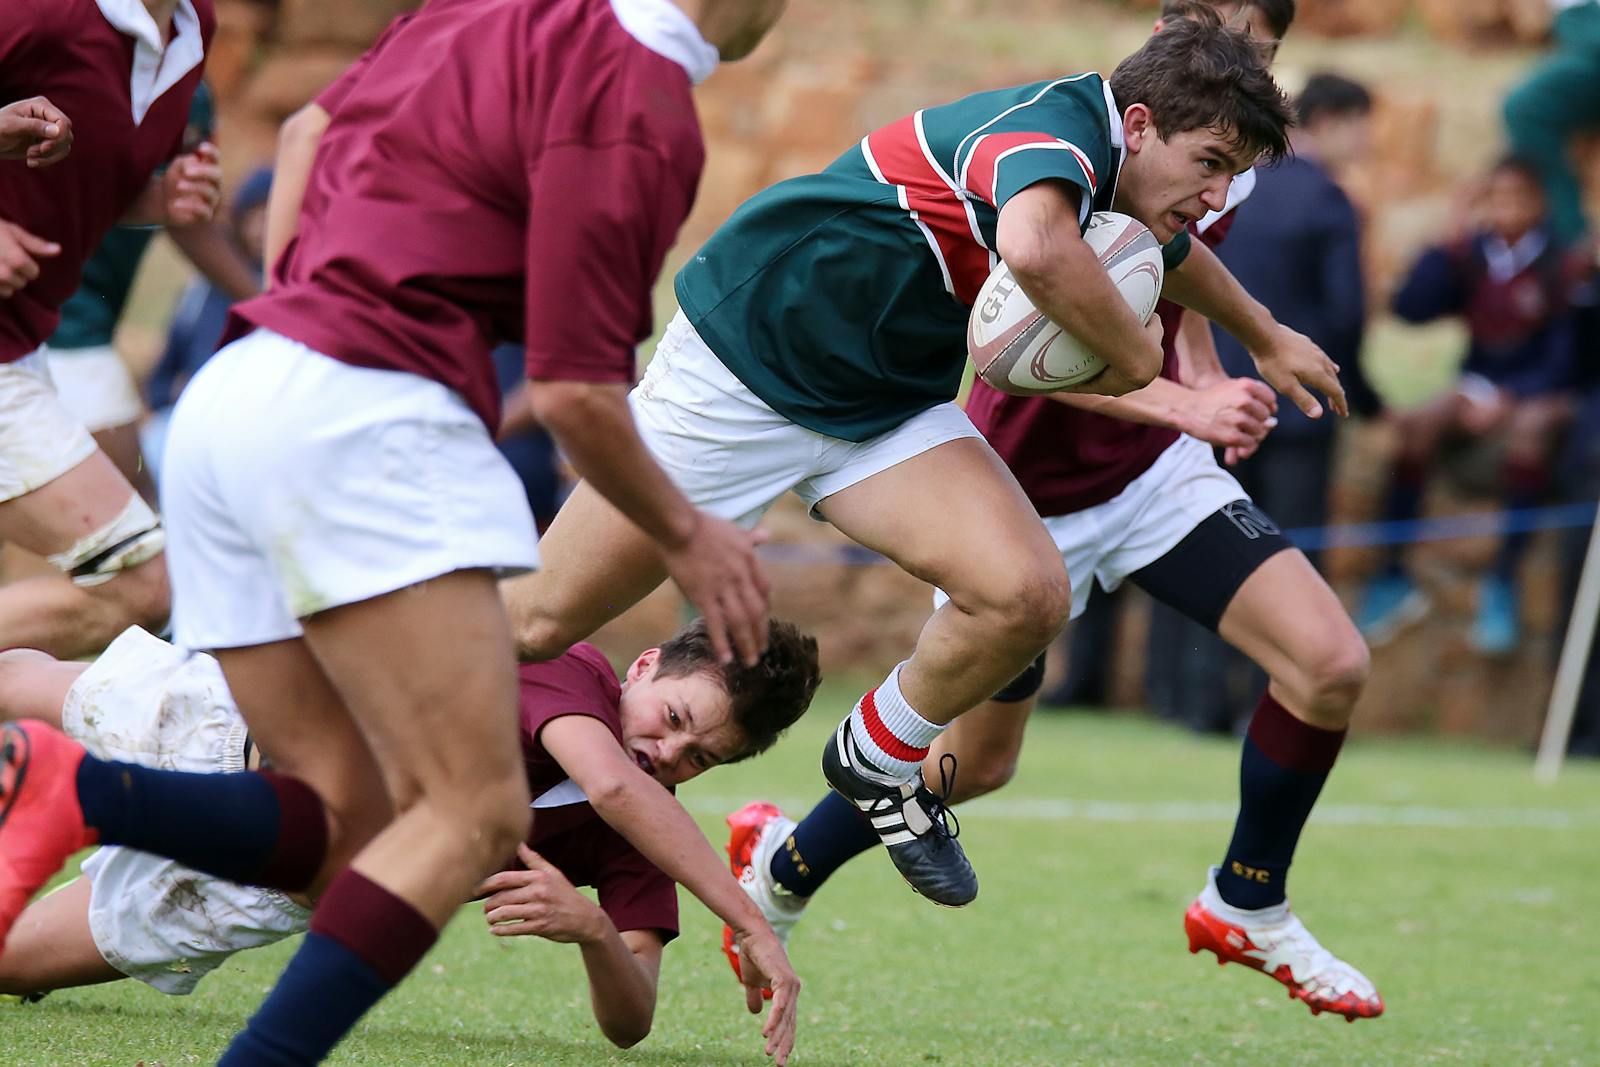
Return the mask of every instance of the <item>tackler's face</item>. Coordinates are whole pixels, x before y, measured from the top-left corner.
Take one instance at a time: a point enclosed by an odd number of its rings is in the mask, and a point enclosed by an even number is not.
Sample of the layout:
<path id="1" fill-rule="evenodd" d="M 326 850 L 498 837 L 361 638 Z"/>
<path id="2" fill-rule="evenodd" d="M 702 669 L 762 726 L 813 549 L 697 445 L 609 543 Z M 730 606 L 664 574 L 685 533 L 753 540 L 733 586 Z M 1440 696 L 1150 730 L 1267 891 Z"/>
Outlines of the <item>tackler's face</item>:
<path id="1" fill-rule="evenodd" d="M 631 665 L 623 682 L 620 710 L 624 749 L 641 768 L 665 786 L 678 785 L 719 764 L 737 757 L 742 751 L 742 735 L 731 714 L 730 699 L 719 677 L 704 670 L 681 676 L 661 676 L 656 672 L 659 651 L 651 648 Z"/>
<path id="2" fill-rule="evenodd" d="M 1164 245 L 1191 223 L 1225 207 L 1232 178 L 1253 164 L 1221 130 L 1198 128 L 1162 137 L 1144 104 L 1133 104 L 1124 114 L 1124 134 L 1128 155 L 1118 180 L 1114 208 L 1142 221 Z"/>

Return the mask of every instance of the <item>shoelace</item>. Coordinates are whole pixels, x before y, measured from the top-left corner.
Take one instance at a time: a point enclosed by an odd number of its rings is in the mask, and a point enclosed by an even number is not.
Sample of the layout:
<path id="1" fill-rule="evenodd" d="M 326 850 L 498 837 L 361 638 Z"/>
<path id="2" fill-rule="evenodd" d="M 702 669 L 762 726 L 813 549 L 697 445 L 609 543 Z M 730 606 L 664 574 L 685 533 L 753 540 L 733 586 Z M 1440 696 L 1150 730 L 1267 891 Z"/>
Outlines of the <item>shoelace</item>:
<path id="1" fill-rule="evenodd" d="M 948 752 L 941 755 L 939 762 L 940 780 L 939 792 L 935 793 L 925 782 L 916 790 L 916 797 L 935 827 L 942 828 L 944 832 L 942 836 L 953 840 L 960 835 L 960 823 L 949 803 L 949 797 L 953 795 L 957 768 L 957 759 L 954 754 Z"/>

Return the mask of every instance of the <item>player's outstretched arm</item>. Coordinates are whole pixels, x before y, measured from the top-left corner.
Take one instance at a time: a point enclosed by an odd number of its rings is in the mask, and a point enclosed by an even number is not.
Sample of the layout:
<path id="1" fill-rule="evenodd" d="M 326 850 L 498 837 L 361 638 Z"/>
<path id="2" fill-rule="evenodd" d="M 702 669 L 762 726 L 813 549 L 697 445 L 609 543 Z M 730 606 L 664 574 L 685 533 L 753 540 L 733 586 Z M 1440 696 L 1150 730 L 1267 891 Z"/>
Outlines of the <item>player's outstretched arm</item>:
<path id="1" fill-rule="evenodd" d="M 526 869 L 500 872 L 479 886 L 486 920 L 495 936 L 535 936 L 580 946 L 589 984 L 594 1015 L 604 1035 L 616 1046 L 629 1049 L 650 1033 L 655 1008 L 663 943 L 659 934 L 646 930 L 619 931 L 601 908 L 575 889 L 560 870 L 523 844 L 517 852 Z"/>
<path id="2" fill-rule="evenodd" d="M 1311 417 L 1321 417 L 1323 409 L 1310 390 L 1315 390 L 1326 396 L 1335 413 L 1344 416 L 1349 412 L 1336 365 L 1312 340 L 1276 321 L 1267 309 L 1247 293 L 1210 249 L 1196 241 L 1184 262 L 1167 273 L 1162 295 L 1212 320 L 1233 335 L 1249 351 L 1264 379 Z"/>
<path id="3" fill-rule="evenodd" d="M 1153 333 L 1140 323 L 1082 236 L 1079 224 L 1079 190 L 1062 181 L 1040 181 L 1011 196 L 1000 209 L 996 232 L 996 250 L 1033 304 L 1105 362 L 1106 369 L 1087 382 L 1067 388 L 1077 392 L 1118 396 L 1143 387 L 1157 377 L 1162 365 L 1158 325 Z"/>
<path id="4" fill-rule="evenodd" d="M 657 543 L 669 574 L 706 619 L 713 645 L 724 662 L 731 662 L 735 651 L 747 665 L 755 665 L 764 651 L 768 632 L 769 586 L 754 549 L 765 537 L 696 509 L 659 466 L 638 434 L 627 402 L 625 386 L 579 381 L 534 381 L 531 394 L 535 417 L 552 433 L 576 470 L 608 501 Z"/>
<path id="5" fill-rule="evenodd" d="M 268 199 L 264 235 L 264 262 L 269 286 L 273 266 L 286 248 L 296 231 L 301 206 L 318 146 L 331 120 L 330 113 L 316 102 L 311 102 L 290 115 L 280 126 L 271 187 Z"/>
<path id="6" fill-rule="evenodd" d="M 1230 465 L 1254 453 L 1265 436 L 1276 426 L 1277 398 L 1271 387 L 1252 378 L 1223 378 L 1205 387 L 1192 389 L 1166 378 L 1158 378 L 1144 388 L 1117 397 L 1093 396 L 1062 392 L 1047 394 L 1051 400 L 1127 421 L 1171 428 L 1226 450 L 1226 460 Z"/>
<path id="7" fill-rule="evenodd" d="M 782 1067 L 794 1043 L 800 984 L 774 932 L 679 801 L 628 757 L 604 724 L 588 716 L 567 715 L 548 722 L 539 733 L 542 744 L 583 791 L 596 812 L 655 866 L 687 889 L 734 930 L 740 942 L 747 1006 L 753 1014 L 761 1011 L 763 986 L 773 990 L 771 1009 L 763 1029 L 767 1053 Z"/>
<path id="8" fill-rule="evenodd" d="M 152 177 L 130 208 L 119 221 L 126 225 L 186 226 L 209 221 L 213 216 L 221 200 L 221 170 L 217 147 L 206 141 L 194 151 L 172 158 L 163 172 Z"/>

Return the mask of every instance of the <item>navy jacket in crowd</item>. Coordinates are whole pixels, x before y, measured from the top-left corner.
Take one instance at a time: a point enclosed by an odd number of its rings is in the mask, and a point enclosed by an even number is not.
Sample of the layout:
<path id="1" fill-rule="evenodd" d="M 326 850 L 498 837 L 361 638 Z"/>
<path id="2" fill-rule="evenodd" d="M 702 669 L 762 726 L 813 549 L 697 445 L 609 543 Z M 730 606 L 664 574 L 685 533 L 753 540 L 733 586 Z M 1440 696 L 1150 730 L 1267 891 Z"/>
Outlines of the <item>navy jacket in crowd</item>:
<path id="1" fill-rule="evenodd" d="M 1365 299 L 1358 220 L 1351 202 L 1322 166 L 1308 157 L 1289 157 L 1275 167 L 1258 169 L 1254 194 L 1240 207 L 1228 237 L 1217 249 L 1218 255 L 1247 291 L 1270 310 L 1277 320 L 1310 337 L 1341 367 L 1341 379 L 1355 414 L 1374 415 L 1382 406 L 1360 369 L 1359 358 L 1365 322 Z M 1337 420 L 1327 415 L 1317 420 L 1309 419 L 1291 403 L 1280 402 L 1275 437 L 1333 433 Z M 1246 350 L 1220 327 L 1214 330 L 1222 363 L 1230 375 L 1260 377 Z"/>
<path id="2" fill-rule="evenodd" d="M 1394 312 L 1407 321 L 1421 323 L 1448 316 L 1460 316 L 1469 328 L 1469 347 L 1461 368 L 1462 373 L 1477 375 L 1521 397 L 1533 396 L 1572 389 L 1576 378 L 1575 325 L 1566 255 L 1546 231 L 1540 229 L 1510 248 L 1497 236 L 1482 232 L 1453 245 L 1430 248 L 1420 257 L 1394 298 Z"/>

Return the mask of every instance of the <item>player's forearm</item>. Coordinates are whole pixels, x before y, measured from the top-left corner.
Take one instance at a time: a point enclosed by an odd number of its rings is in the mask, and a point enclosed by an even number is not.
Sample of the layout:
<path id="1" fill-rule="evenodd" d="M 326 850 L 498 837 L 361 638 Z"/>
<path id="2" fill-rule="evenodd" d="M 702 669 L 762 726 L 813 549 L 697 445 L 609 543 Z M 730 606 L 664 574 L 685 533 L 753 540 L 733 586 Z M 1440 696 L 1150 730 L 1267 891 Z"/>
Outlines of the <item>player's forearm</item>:
<path id="1" fill-rule="evenodd" d="M 1209 248 L 1197 240 L 1182 264 L 1167 273 L 1162 295 L 1219 325 L 1238 340 L 1247 350 L 1256 351 L 1268 347 L 1275 321 L 1265 306 L 1250 296 Z"/>
<path id="2" fill-rule="evenodd" d="M 133 226 L 147 226 L 164 225 L 167 219 L 166 203 L 161 176 L 157 175 L 150 179 L 129 208 L 119 220 L 119 224 Z"/>
<path id="3" fill-rule="evenodd" d="M 589 984 L 593 1011 L 597 1022 L 607 1039 L 619 1047 L 628 1048 L 643 1040 L 651 1029 L 657 994 L 655 978 L 629 948 L 611 922 L 601 912 L 598 922 L 604 926 L 594 939 L 581 942 L 580 947 Z"/>
<path id="4" fill-rule="evenodd" d="M 177 247 L 210 282 L 234 301 L 246 300 L 259 292 L 260 284 L 256 274 L 230 239 L 224 226 L 216 220 L 186 226 L 170 228 L 168 232 Z"/>
<path id="5" fill-rule="evenodd" d="M 690 541 L 699 519 L 698 512 L 657 463 L 638 434 L 626 398 L 625 386 L 582 382 L 539 381 L 532 384 L 533 415 L 549 430 L 576 471 L 616 508 L 662 547 L 676 548 Z"/>
<path id="6" fill-rule="evenodd" d="M 1227 373 L 1221 362 L 1209 321 L 1197 313 L 1187 312 L 1180 317 L 1176 341 L 1176 351 L 1178 356 L 1180 380 L 1188 386 L 1199 387 L 1227 377 Z"/>
<path id="7" fill-rule="evenodd" d="M 669 792 L 641 772 L 617 775 L 598 789 L 581 783 L 595 811 L 649 861 L 697 897 L 707 908 L 741 934 L 768 926 L 692 818 Z"/>
<path id="8" fill-rule="evenodd" d="M 294 235 L 306 186 L 320 140 L 332 117 L 313 101 L 287 118 L 280 128 L 272 182 L 268 198 L 264 235 L 264 262 L 269 280 L 274 266 Z"/>
<path id="9" fill-rule="evenodd" d="M 1157 376 L 1148 386 L 1116 397 L 1055 392 L 1047 394 L 1050 399 L 1068 406 L 1146 425 L 1161 426 L 1189 433 L 1193 391 L 1169 379 Z"/>

